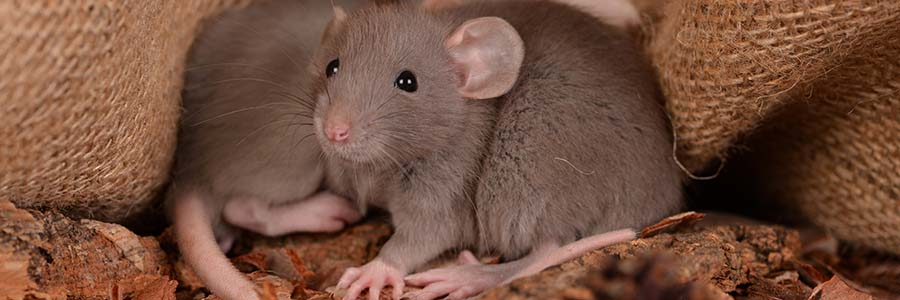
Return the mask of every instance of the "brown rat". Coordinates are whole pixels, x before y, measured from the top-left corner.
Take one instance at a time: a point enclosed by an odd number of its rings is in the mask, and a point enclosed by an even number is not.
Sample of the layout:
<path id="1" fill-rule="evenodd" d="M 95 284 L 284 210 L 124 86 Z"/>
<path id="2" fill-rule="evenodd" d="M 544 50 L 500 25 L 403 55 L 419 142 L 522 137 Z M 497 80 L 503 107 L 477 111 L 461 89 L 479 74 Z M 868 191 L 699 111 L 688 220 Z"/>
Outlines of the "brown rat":
<path id="1" fill-rule="evenodd" d="M 345 18 L 336 18 L 312 66 L 319 76 L 310 89 L 318 100 L 314 116 L 316 132 L 326 158 L 326 185 L 336 193 L 355 200 L 363 210 L 370 204 L 390 211 L 395 230 L 374 261 L 346 271 L 337 288 L 348 288 L 345 299 L 353 299 L 368 287 L 370 300 L 377 298 L 384 284 L 395 286 L 394 297 L 400 296 L 404 276 L 445 251 L 475 247 L 480 251 L 500 253 L 509 263 L 487 266 L 469 263 L 452 268 L 434 270 L 406 277 L 406 283 L 426 287 L 408 297 L 429 300 L 446 295 L 451 299 L 468 298 L 492 286 L 537 271 L 594 248 L 633 238 L 633 231 L 616 229 L 642 227 L 682 208 L 681 175 L 670 155 L 672 142 L 654 74 L 624 30 L 603 25 L 598 20 L 570 6 L 544 1 L 501 1 L 468 4 L 433 13 L 407 5 L 390 5 L 362 10 Z"/>
<path id="2" fill-rule="evenodd" d="M 189 56 L 183 100 L 184 110 L 181 122 L 174 175 L 168 200 L 179 248 L 185 260 L 213 293 L 225 300 L 257 299 L 254 285 L 233 267 L 220 248 L 227 250 L 238 232 L 237 227 L 268 235 L 279 235 L 296 231 L 327 232 L 340 230 L 348 223 L 359 219 L 360 215 L 353 205 L 342 198 L 326 192 L 319 192 L 323 177 L 319 146 L 314 137 L 311 116 L 314 102 L 303 88 L 310 77 L 306 68 L 331 17 L 332 7 L 328 1 L 298 1 L 280 0 L 254 4 L 243 10 L 228 12 L 210 22 L 193 46 Z M 348 8 L 360 5 L 364 0 L 337 1 Z"/>

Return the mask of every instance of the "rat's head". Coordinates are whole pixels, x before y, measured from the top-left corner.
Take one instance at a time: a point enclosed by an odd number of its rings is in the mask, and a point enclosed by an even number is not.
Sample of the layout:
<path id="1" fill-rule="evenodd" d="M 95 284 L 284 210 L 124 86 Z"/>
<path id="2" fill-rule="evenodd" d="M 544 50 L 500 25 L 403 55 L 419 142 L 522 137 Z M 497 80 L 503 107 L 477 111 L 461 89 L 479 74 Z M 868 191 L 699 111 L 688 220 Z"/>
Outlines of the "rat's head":
<path id="1" fill-rule="evenodd" d="M 330 157 L 353 163 L 400 163 L 453 147 L 474 118 L 486 118 L 484 106 L 491 105 L 478 99 L 492 99 L 507 93 L 515 84 L 524 55 L 523 43 L 514 28 L 502 19 L 490 17 L 473 19 L 460 24 L 428 13 L 413 7 L 396 5 L 375 7 L 347 16 L 339 8 L 323 39 L 323 44 L 312 65 L 312 71 L 318 78 L 313 89 L 317 102 L 314 117 L 317 135 L 325 153 Z"/>

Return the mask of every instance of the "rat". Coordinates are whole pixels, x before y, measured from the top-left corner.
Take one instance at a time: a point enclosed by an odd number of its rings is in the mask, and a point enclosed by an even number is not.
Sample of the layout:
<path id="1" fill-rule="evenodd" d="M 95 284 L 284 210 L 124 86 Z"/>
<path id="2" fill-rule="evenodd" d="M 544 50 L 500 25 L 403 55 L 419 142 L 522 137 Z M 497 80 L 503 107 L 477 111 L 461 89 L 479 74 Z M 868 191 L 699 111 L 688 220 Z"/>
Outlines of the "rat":
<path id="1" fill-rule="evenodd" d="M 335 232 L 360 219 L 361 215 L 354 205 L 346 199 L 320 189 L 324 176 L 320 150 L 312 129 L 312 109 L 315 103 L 304 88 L 310 77 L 306 68 L 328 25 L 333 7 L 328 1 L 299 1 L 279 0 L 253 4 L 244 9 L 227 12 L 209 22 L 193 45 L 188 58 L 183 95 L 183 111 L 178 139 L 174 177 L 167 196 L 167 208 L 173 222 L 177 245 L 187 263 L 213 294 L 227 300 L 259 299 L 254 285 L 230 263 L 223 251 L 230 249 L 241 229 L 269 236 L 275 236 L 293 232 Z M 364 5 L 365 0 L 343 0 L 336 3 L 351 10 Z"/>
<path id="2" fill-rule="evenodd" d="M 393 286 L 393 299 L 399 299 L 406 284 L 425 287 L 404 296 L 413 299 L 465 299 L 491 287 L 530 274 L 598 248 L 635 238 L 635 230 L 682 209 L 682 176 L 671 156 L 672 139 L 659 87 L 651 69 L 625 30 L 603 24 L 596 18 L 569 5 L 546 1 L 487 1 L 430 11 L 408 4 L 383 5 L 360 10 L 348 16 L 335 16 L 310 68 L 317 76 L 308 89 L 317 100 L 313 116 L 314 129 L 325 157 L 325 185 L 331 192 L 354 201 L 363 213 L 370 206 L 388 210 L 395 230 L 374 259 L 359 268 L 347 268 L 337 285 L 346 300 L 355 299 L 366 289 L 370 300 L 376 300 L 385 286 Z M 476 264 L 470 251 L 460 253 L 460 265 L 408 275 L 445 252 L 465 249 L 501 255 L 505 263 L 494 265 Z"/>

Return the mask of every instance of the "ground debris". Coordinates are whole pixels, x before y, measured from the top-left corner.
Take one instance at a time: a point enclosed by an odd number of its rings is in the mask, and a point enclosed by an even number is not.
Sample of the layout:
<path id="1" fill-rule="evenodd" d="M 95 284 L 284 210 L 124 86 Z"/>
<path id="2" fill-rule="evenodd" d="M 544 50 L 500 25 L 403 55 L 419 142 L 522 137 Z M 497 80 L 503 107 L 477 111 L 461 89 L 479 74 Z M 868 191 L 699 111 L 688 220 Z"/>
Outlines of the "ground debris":
<path id="1" fill-rule="evenodd" d="M 10 299 L 68 299 L 72 300 L 87 299 L 174 299 L 174 293 L 177 282 L 171 280 L 172 269 L 165 252 L 161 250 L 156 239 L 152 237 L 141 237 L 119 225 L 88 220 L 76 221 L 67 218 L 56 212 L 40 212 L 15 208 L 10 202 L 0 200 L 0 276 L 4 282 L 0 284 L 0 295 Z M 5 284 L 11 284 L 16 288 L 8 289 Z"/>
<path id="2" fill-rule="evenodd" d="M 810 300 L 870 300 L 875 299 L 871 295 L 855 289 L 851 287 L 843 280 L 839 276 L 835 276 L 816 287 L 808 298 Z"/>
<path id="3" fill-rule="evenodd" d="M 701 221 L 706 216 L 704 214 L 691 211 L 682 213 L 666 218 L 661 221 L 649 226 L 645 228 L 639 233 L 639 237 L 644 238 L 650 237 L 662 233 L 675 231 L 682 228 L 692 226 Z"/>
<path id="4" fill-rule="evenodd" d="M 601 300 L 628 299 L 642 300 L 671 299 L 700 300 L 750 299 L 816 300 L 829 299 L 871 299 L 870 286 L 860 287 L 861 278 L 875 282 L 879 291 L 895 288 L 900 268 L 900 261 L 892 257 L 876 256 L 858 249 L 840 249 L 830 242 L 811 242 L 803 248 L 797 232 L 781 227 L 742 222 L 706 224 L 703 214 L 687 213 L 668 218 L 642 231 L 642 238 L 589 253 L 580 258 L 485 292 L 479 299 Z M 57 213 L 15 209 L 9 202 L 0 201 L 0 300 L 51 299 L 216 300 L 181 259 L 169 230 L 157 237 L 141 237 L 118 225 L 88 220 L 73 221 Z M 233 263 L 261 288 L 261 300 L 334 299 L 332 288 L 345 268 L 361 265 L 375 257 L 392 232 L 385 219 L 375 217 L 335 234 L 299 234 L 279 238 L 245 237 L 230 254 Z M 498 263 L 497 257 L 482 258 L 485 263 Z M 389 299 L 391 288 L 382 291 L 382 299 Z M 868 264 L 874 256 L 883 264 Z"/>
<path id="5" fill-rule="evenodd" d="M 616 245 L 590 253 L 576 260 L 548 270 L 534 276 L 517 280 L 508 285 L 491 290 L 481 299 L 568 299 L 566 290 L 580 287 L 590 289 L 585 278 L 619 264 L 625 267 L 652 270 L 656 275 L 652 276 L 639 272 L 625 272 L 621 274 L 640 274 L 644 277 L 631 278 L 623 287 L 639 287 L 634 291 L 648 292 L 647 287 L 654 286 L 654 294 L 649 294 L 644 298 L 634 298 L 640 295 L 627 292 L 603 294 L 605 298 L 598 297 L 596 284 L 592 290 L 597 299 L 659 299 L 655 298 L 676 293 L 696 298 L 685 299 L 730 299 L 726 295 L 746 295 L 748 287 L 754 284 L 755 276 L 767 277 L 787 267 L 786 262 L 799 247 L 797 234 L 779 227 L 734 225 L 703 228 L 674 233 L 665 233 L 654 236 Z M 611 259 L 622 263 L 610 264 Z"/>

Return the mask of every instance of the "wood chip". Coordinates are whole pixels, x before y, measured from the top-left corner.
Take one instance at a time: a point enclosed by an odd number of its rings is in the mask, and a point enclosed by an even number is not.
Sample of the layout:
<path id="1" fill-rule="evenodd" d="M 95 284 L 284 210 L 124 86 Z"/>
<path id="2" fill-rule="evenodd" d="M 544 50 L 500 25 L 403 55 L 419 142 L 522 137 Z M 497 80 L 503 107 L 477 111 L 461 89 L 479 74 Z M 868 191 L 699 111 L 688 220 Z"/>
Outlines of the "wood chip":
<path id="1" fill-rule="evenodd" d="M 839 276 L 833 276 L 831 279 L 815 287 L 808 300 L 874 300 L 873 296 L 855 289 L 848 285 Z"/>
<path id="2" fill-rule="evenodd" d="M 679 229 L 693 225 L 700 221 L 704 218 L 705 214 L 691 211 L 668 217 L 657 223 L 644 228 L 640 233 L 638 237 L 643 238 L 651 237 L 661 233 L 675 231 Z"/>

